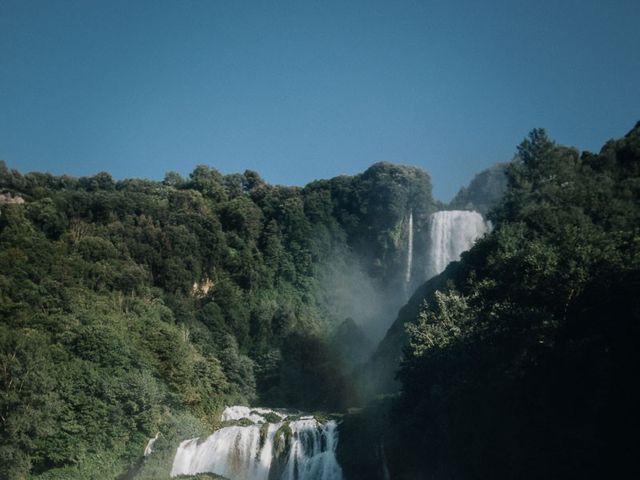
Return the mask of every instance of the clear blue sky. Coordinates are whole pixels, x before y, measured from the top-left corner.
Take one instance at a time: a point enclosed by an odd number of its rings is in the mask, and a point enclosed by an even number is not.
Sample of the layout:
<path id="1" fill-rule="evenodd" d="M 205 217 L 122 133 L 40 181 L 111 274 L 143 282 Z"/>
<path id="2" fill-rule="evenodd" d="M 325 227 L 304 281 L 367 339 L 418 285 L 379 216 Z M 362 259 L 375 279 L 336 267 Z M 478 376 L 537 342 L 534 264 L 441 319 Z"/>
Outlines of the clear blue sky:
<path id="1" fill-rule="evenodd" d="M 226 173 L 254 169 L 271 183 L 301 185 L 314 179 L 356 173 L 378 160 L 422 166 L 433 176 L 435 196 L 447 200 L 478 171 L 498 161 L 507 161 L 532 127 L 544 127 L 556 141 L 594 151 L 607 139 L 624 135 L 640 118 L 640 0 L 368 1 L 112 0 L 0 0 L 0 156 L 11 168 L 83 175 L 109 170 L 116 178 L 141 177 L 160 179 L 171 169 L 186 175 L 198 164 L 207 163 Z"/>

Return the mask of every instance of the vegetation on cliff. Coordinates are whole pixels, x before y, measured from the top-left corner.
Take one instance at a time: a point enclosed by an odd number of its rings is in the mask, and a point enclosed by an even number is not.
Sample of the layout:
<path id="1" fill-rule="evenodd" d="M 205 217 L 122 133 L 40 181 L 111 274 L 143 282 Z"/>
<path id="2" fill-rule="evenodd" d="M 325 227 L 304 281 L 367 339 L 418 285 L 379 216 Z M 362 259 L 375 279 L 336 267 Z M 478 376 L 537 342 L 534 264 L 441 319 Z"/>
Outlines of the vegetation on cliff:
<path id="1" fill-rule="evenodd" d="M 397 234 L 409 210 L 425 222 L 432 205 L 430 179 L 422 170 L 379 163 L 357 176 L 315 182 L 303 188 L 269 186 L 254 171 L 224 176 L 212 168 L 200 165 L 186 179 L 169 172 L 163 182 L 134 179 L 115 181 L 105 172 L 86 179 L 35 173 L 23 175 L 0 162 L 0 187 L 4 200 L 0 206 L 0 477 L 14 479 L 46 472 L 66 478 L 90 478 L 94 470 L 113 478 L 141 455 L 148 438 L 161 431 L 158 447 L 200 433 L 216 423 L 223 404 L 256 402 L 313 409 L 338 409 L 353 400 L 342 359 L 346 355 L 330 343 L 335 327 L 351 316 L 366 330 L 381 319 L 366 315 L 372 310 L 336 307 L 330 285 L 349 282 L 344 276 L 355 273 L 380 304 L 389 303 L 384 296 L 398 288 L 405 248 Z"/>
<path id="2" fill-rule="evenodd" d="M 622 139 L 608 142 L 597 155 L 554 144 L 542 130 L 534 130 L 520 146 L 514 162 L 507 167 L 508 189 L 504 198 L 490 214 L 496 229 L 438 277 L 427 283 L 408 307 L 417 314 L 406 324 L 409 337 L 399 374 L 401 392 L 382 431 L 386 447 L 393 478 L 604 478 L 617 472 L 638 470 L 631 450 L 637 426 L 638 392 L 633 386 L 638 362 L 640 267 L 640 123 Z M 407 337 L 388 336 L 378 350 L 394 348 Z M 401 315 L 390 331 L 398 331 L 407 318 Z M 421 296 L 424 302 L 422 308 L 415 312 Z"/>

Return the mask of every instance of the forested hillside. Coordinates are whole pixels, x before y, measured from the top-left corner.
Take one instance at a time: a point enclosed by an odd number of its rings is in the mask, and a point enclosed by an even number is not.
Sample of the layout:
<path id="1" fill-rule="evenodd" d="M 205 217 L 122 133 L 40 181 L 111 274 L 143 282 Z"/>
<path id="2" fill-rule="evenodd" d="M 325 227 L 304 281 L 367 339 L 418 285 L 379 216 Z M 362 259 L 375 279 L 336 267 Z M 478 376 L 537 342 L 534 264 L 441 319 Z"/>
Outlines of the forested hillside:
<path id="1" fill-rule="evenodd" d="M 398 374 L 401 391 L 399 397 L 372 405 L 364 414 L 349 419 L 343 429 L 346 452 L 352 447 L 384 453 L 393 479 L 584 478 L 636 477 L 638 469 L 633 448 L 638 425 L 639 394 L 635 384 L 640 357 L 637 346 L 640 330 L 640 122 L 623 139 L 608 142 L 597 155 L 554 144 L 542 130 L 534 130 L 518 148 L 517 156 L 506 169 L 508 185 L 505 197 L 490 214 L 496 228 L 442 274 L 423 285 L 405 308 L 377 351 L 398 350 L 406 338 L 404 360 Z M 379 460 L 375 468 L 371 462 L 347 464 L 349 478 L 383 478 Z M 368 445 L 357 444 L 361 438 L 373 438 Z M 399 334 L 406 327 L 409 336 Z"/>
<path id="2" fill-rule="evenodd" d="M 447 208 L 474 210 L 478 211 L 484 215 L 486 214 L 501 201 L 507 188 L 507 181 L 506 170 L 509 164 L 499 163 L 479 173 L 471 180 L 468 186 L 461 188 L 449 204 Z"/>
<path id="3" fill-rule="evenodd" d="M 212 429 L 224 404 L 257 402 L 310 409 L 339 409 L 356 399 L 345 376 L 353 363 L 365 358 L 373 338 L 384 330 L 412 284 L 421 280 L 419 272 L 406 283 L 406 223 L 412 211 L 419 238 L 433 206 L 429 176 L 419 169 L 378 163 L 360 175 L 315 182 L 303 188 L 270 186 L 255 173 L 222 175 L 211 167 L 199 166 L 186 179 L 170 172 L 162 182 L 135 179 L 115 181 L 105 172 L 85 179 L 39 173 L 21 174 L 0 162 L 0 478 L 19 479 L 45 472 L 43 478 L 114 478 L 140 457 L 147 439 L 161 432 L 157 448 L 175 448 L 176 441 Z"/>
<path id="4" fill-rule="evenodd" d="M 377 163 L 361 174 L 317 181 L 301 188 L 268 185 L 254 172 L 226 175 L 201 165 L 186 178 L 168 172 L 164 181 L 114 180 L 106 173 L 85 178 L 16 172 L 0 162 L 0 479 L 166 479 L 178 441 L 212 432 L 226 404 L 255 404 L 347 413 L 339 422 L 338 459 L 346 479 L 606 478 L 635 470 L 633 446 L 638 424 L 636 379 L 640 314 L 640 123 L 622 139 L 608 142 L 597 155 L 556 144 L 537 128 L 520 145 L 512 162 L 483 172 L 447 206 L 433 201 L 429 175 L 417 168 Z M 494 228 L 441 274 L 423 284 L 429 245 L 429 217 L 437 207 L 486 210 Z M 143 446 L 155 435 L 155 454 L 142 462 Z"/>

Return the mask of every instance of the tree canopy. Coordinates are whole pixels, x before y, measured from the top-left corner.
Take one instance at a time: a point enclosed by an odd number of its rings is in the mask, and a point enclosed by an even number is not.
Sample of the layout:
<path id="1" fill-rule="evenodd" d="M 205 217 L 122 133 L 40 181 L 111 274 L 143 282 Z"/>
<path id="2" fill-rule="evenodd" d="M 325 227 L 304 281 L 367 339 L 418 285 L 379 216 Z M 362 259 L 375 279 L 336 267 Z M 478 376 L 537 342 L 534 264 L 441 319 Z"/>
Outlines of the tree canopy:
<path id="1" fill-rule="evenodd" d="M 351 396 L 346 379 L 348 345 L 334 340 L 333 331 L 348 315 L 331 304 L 332 294 L 325 289 L 351 270 L 358 271 L 381 301 L 399 288 L 406 246 L 397 236 L 410 210 L 424 223 L 433 205 L 429 175 L 418 169 L 378 163 L 362 174 L 315 182 L 303 188 L 270 186 L 252 171 L 224 176 L 210 166 L 197 166 L 187 179 L 170 171 L 162 182 L 134 179 L 114 180 L 107 172 L 84 178 L 12 171 L 2 162 L 0 170 L 0 477 L 13 480 L 40 474 L 45 478 L 89 478 L 95 470 L 114 478 L 139 456 L 148 438 L 160 431 L 173 442 L 214 426 L 224 404 L 263 401 L 283 406 L 340 409 Z M 372 319 L 363 314 L 355 320 L 365 328 Z M 396 295 L 395 305 L 402 303 L 402 294 Z"/>

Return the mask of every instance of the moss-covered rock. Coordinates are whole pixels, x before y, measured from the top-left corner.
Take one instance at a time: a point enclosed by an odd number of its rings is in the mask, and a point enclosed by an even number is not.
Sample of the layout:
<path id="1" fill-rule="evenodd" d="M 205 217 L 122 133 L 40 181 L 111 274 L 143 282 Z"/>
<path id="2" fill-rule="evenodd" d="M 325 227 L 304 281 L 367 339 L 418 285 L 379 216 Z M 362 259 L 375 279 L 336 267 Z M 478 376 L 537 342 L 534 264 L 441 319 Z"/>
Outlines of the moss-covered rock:
<path id="1" fill-rule="evenodd" d="M 313 415 L 314 418 L 318 423 L 323 425 L 330 421 L 339 421 L 343 418 L 343 414 L 336 413 L 318 412 L 314 412 Z"/>
<path id="2" fill-rule="evenodd" d="M 290 449 L 291 443 L 292 431 L 290 427 L 289 422 L 285 422 L 275 433 L 273 441 L 273 448 L 274 456 L 278 457 L 284 454 Z"/>
<path id="3" fill-rule="evenodd" d="M 260 448 L 261 450 L 264 445 L 268 434 L 269 427 L 269 423 L 265 423 L 260 426 L 260 438 L 259 440 L 260 444 Z"/>
<path id="4" fill-rule="evenodd" d="M 211 473 L 201 473 L 201 474 L 185 476 L 181 475 L 173 478 L 177 478 L 181 480 L 226 480 L 226 477 L 224 477 Z"/>
<path id="5" fill-rule="evenodd" d="M 219 428 L 229 427 L 234 426 L 238 426 L 245 427 L 255 425 L 255 423 L 249 419 L 247 418 L 240 418 L 242 419 L 230 420 L 224 421 L 219 424 Z"/>
<path id="6" fill-rule="evenodd" d="M 287 415 L 283 420 L 283 422 L 292 422 L 297 421 L 301 419 L 302 415 Z"/>
<path id="7" fill-rule="evenodd" d="M 261 414 L 264 419 L 269 423 L 278 423 L 282 421 L 282 418 L 278 415 L 272 412 L 269 412 L 265 414 Z"/>

